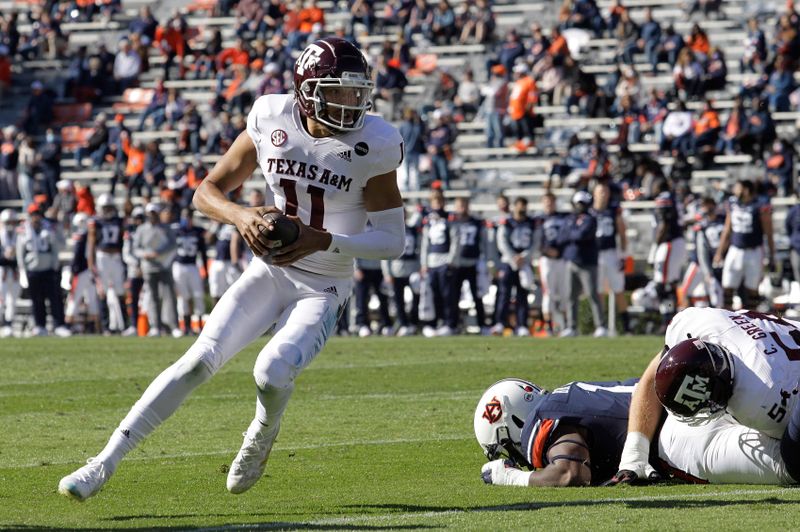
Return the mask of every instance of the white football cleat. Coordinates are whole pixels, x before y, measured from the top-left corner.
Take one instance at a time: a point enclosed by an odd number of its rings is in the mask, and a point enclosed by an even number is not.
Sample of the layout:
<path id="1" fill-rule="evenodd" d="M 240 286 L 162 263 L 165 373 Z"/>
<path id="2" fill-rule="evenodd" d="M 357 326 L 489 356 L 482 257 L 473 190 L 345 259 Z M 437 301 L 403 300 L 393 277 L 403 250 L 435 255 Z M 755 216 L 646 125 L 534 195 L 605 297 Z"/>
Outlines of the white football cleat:
<path id="1" fill-rule="evenodd" d="M 13 330 L 11 326 L 10 325 L 6 325 L 0 329 L 0 338 L 4 338 L 11 337 L 13 334 Z"/>
<path id="2" fill-rule="evenodd" d="M 363 325 L 359 328 L 358 333 L 359 337 L 367 337 L 372 335 L 372 331 L 370 327 L 366 325 Z"/>
<path id="3" fill-rule="evenodd" d="M 32 329 L 32 330 L 30 334 L 31 337 L 43 337 L 48 335 L 47 329 L 43 327 L 39 327 L 37 326 Z"/>
<path id="4" fill-rule="evenodd" d="M 147 337 L 159 337 L 161 334 L 160 330 L 157 328 L 152 328 L 147 332 Z"/>
<path id="5" fill-rule="evenodd" d="M 402 326 L 398 329 L 397 334 L 398 337 L 403 337 L 410 336 L 416 334 L 416 327 L 412 325 L 408 326 Z"/>
<path id="6" fill-rule="evenodd" d="M 566 328 L 559 333 L 559 337 L 563 338 L 568 337 L 573 337 L 577 336 L 577 332 L 572 328 Z"/>
<path id="7" fill-rule="evenodd" d="M 503 324 L 499 323 L 498 323 L 493 326 L 489 330 L 492 335 L 502 336 L 505 328 Z"/>
<path id="8" fill-rule="evenodd" d="M 529 337 L 530 335 L 530 331 L 527 327 L 523 327 L 521 326 L 516 328 L 516 336 L 521 337 Z"/>
<path id="9" fill-rule="evenodd" d="M 106 468 L 104 464 L 95 458 L 89 458 L 85 466 L 66 476 L 61 479 L 58 486 L 58 492 L 62 495 L 81 502 L 96 494 L 110 478 L 113 472 Z"/>
<path id="10" fill-rule="evenodd" d="M 609 333 L 607 329 L 606 328 L 601 326 L 596 328 L 593 334 L 594 338 L 608 337 Z"/>
<path id="11" fill-rule="evenodd" d="M 184 332 L 179 328 L 174 328 L 176 329 L 172 329 L 171 334 L 173 338 L 180 338 L 184 336 Z"/>
<path id="12" fill-rule="evenodd" d="M 451 327 L 447 325 L 443 325 L 435 330 L 435 336 L 440 337 L 448 337 L 454 335 L 454 331 Z"/>
<path id="13" fill-rule="evenodd" d="M 255 419 L 244 434 L 243 444 L 231 465 L 228 473 L 226 485 L 229 492 L 236 494 L 243 493 L 253 486 L 263 475 L 271 449 L 279 430 L 279 424 L 273 428 L 266 429 Z"/>
<path id="14" fill-rule="evenodd" d="M 135 326 L 130 326 L 121 333 L 121 336 L 127 337 L 131 336 L 135 336 L 139 333 L 138 332 Z"/>
<path id="15" fill-rule="evenodd" d="M 436 329 L 429 325 L 425 325 L 422 330 L 422 333 L 424 337 L 428 338 L 436 336 Z"/>
<path id="16" fill-rule="evenodd" d="M 68 328 L 65 326 L 59 326 L 61 327 L 57 327 L 54 329 L 54 333 L 57 337 L 61 337 L 63 338 L 72 336 L 72 331 Z"/>

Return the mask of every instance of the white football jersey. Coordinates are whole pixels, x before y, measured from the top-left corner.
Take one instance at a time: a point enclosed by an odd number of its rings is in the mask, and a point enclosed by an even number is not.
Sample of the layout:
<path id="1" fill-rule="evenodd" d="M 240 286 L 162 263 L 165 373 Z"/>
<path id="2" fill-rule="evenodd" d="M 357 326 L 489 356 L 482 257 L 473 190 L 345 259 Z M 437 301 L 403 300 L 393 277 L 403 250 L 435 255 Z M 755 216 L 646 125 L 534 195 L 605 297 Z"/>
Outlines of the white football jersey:
<path id="1" fill-rule="evenodd" d="M 774 438 L 781 438 L 793 408 L 797 405 L 800 379 L 800 322 L 778 318 L 772 315 L 749 311 L 734 312 L 722 309 L 704 308 L 688 308 L 677 314 L 668 327 L 665 339 L 666 345 L 670 347 L 690 337 L 722 345 L 730 351 L 733 357 L 734 383 L 732 396 L 729 401 L 727 410 L 740 424 L 760 431 Z"/>
<path id="2" fill-rule="evenodd" d="M 274 196 L 276 206 L 289 215 L 297 215 L 305 223 L 315 228 L 338 234 L 351 235 L 364 232 L 367 219 L 363 193 L 368 179 L 397 169 L 404 155 L 402 139 L 397 129 L 378 116 L 368 115 L 361 129 L 325 138 L 314 138 L 304 129 L 298 107 L 292 95 L 265 95 L 256 100 L 248 116 L 246 130 L 256 147 L 259 165 Z M 335 277 L 347 278 L 353 275 L 353 257 L 322 250 L 307 256 L 294 264 L 297 268 L 314 273 Z"/>

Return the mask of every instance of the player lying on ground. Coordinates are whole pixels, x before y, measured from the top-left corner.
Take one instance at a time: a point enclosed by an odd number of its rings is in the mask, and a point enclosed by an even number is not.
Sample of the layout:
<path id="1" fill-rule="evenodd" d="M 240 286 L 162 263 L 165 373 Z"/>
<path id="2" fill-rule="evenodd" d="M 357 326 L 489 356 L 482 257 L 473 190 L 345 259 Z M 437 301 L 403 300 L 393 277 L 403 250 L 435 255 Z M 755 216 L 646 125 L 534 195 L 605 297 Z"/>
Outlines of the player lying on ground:
<path id="1" fill-rule="evenodd" d="M 275 333 L 259 354 L 254 369 L 257 401 L 255 417 L 244 435 L 244 442 L 229 471 L 226 488 L 234 494 L 248 490 L 261 476 L 298 373 L 314 359 L 324 345 L 351 290 L 354 257 L 381 259 L 398 257 L 404 249 L 403 201 L 397 188 L 395 170 L 403 158 L 402 140 L 396 129 L 379 117 L 366 115 L 373 85 L 365 58 L 353 44 L 330 37 L 310 44 L 297 59 L 294 73 L 295 95 L 264 95 L 254 103 L 243 132 L 197 190 L 193 203 L 211 219 L 236 226 L 256 257 L 238 280 L 227 290 L 213 310 L 199 338 L 180 359 L 155 379 L 112 435 L 106 447 L 85 466 L 60 480 L 59 493 L 82 501 L 98 492 L 127 453 L 169 417 L 195 388 L 207 380 L 242 349 L 276 324 Z M 243 184 L 259 165 L 276 200 L 276 206 L 246 208 L 228 200 L 227 194 Z M 296 242 L 279 248 L 264 234 L 278 226 L 263 219 L 265 215 L 284 211 L 300 229 Z M 364 232 L 368 219 L 373 230 Z"/>
<path id="2" fill-rule="evenodd" d="M 652 360 L 642 377 L 632 399 L 627 438 L 615 482 L 626 482 L 644 477 L 652 451 L 651 443 L 661 424 L 663 405 L 669 413 L 658 436 L 658 454 L 671 467 L 704 481 L 778 484 L 800 481 L 800 409 L 796 408 L 800 375 L 800 323 L 750 311 L 735 312 L 719 309 L 690 308 L 679 313 L 672 321 L 666 333 L 664 350 Z"/>

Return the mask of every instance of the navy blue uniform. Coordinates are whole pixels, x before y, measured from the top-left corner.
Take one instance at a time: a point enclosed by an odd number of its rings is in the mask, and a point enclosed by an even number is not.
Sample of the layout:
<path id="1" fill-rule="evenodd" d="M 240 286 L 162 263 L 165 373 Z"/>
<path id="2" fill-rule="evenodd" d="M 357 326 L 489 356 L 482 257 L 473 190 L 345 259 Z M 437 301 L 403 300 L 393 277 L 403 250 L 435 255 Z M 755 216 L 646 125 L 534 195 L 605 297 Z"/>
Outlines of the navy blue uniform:
<path id="1" fill-rule="evenodd" d="M 548 465 L 547 453 L 554 440 L 553 436 L 559 426 L 580 427 L 586 432 L 592 475 L 591 485 L 597 485 L 611 478 L 616 474 L 627 433 L 630 402 L 637 378 L 621 382 L 573 382 L 556 389 L 541 400 L 525 421 L 521 435 L 521 446 L 523 454 L 532 466 L 538 469 Z"/>
<path id="2" fill-rule="evenodd" d="M 787 214 L 785 222 L 785 227 L 788 237 L 789 235 L 791 249 L 800 254 L 800 205 L 794 205 Z"/>
<path id="3" fill-rule="evenodd" d="M 71 272 L 74 277 L 88 269 L 87 248 L 88 234 L 84 232 L 85 233 L 77 233 L 73 235 L 74 246 L 73 253 L 73 257 L 71 265 Z"/>
<path id="4" fill-rule="evenodd" d="M 123 245 L 124 229 L 123 219 L 118 216 L 110 218 L 95 218 L 94 221 L 96 228 L 96 246 L 98 250 L 114 253 L 114 252 L 121 253 Z"/>
<path id="5" fill-rule="evenodd" d="M 196 264 L 198 252 L 204 260 L 206 252 L 203 228 L 196 227 L 183 227 L 179 224 L 175 224 L 174 228 L 176 235 L 177 252 L 176 257 L 176 262 L 184 264 Z"/>
<path id="6" fill-rule="evenodd" d="M 443 210 L 436 210 L 429 213 L 422 222 L 429 227 L 428 236 L 428 253 L 443 254 L 449 253 L 451 241 L 449 228 L 450 224 L 450 219 L 448 214 Z"/>
<path id="7" fill-rule="evenodd" d="M 755 199 L 746 204 L 742 204 L 735 198 L 731 200 L 729 208 L 731 219 L 731 245 L 741 249 L 745 249 L 759 247 L 763 244 L 763 238 L 764 234 L 761 222 L 761 213 L 770 209 L 769 203 L 759 199 Z"/>
<path id="8" fill-rule="evenodd" d="M 564 225 L 569 217 L 568 213 L 555 212 L 551 214 L 542 214 L 536 218 L 536 224 L 541 229 L 542 235 L 542 248 L 543 252 L 547 250 L 554 250 L 557 254 L 548 256 L 552 258 L 560 258 L 563 250 L 563 243 L 560 239 L 560 234 Z"/>
<path id="9" fill-rule="evenodd" d="M 223 227 L 217 234 L 215 245 L 215 250 L 216 254 L 215 259 L 219 261 L 231 261 L 231 242 L 232 232 L 228 227 Z"/>
<path id="10" fill-rule="evenodd" d="M 655 214 L 657 225 L 665 228 L 664 233 L 657 236 L 657 244 L 669 242 L 678 238 L 682 237 L 682 229 L 680 223 L 680 219 L 675 198 L 670 192 L 662 192 L 656 197 Z"/>
<path id="11" fill-rule="evenodd" d="M 589 212 L 578 214 L 571 214 L 567 219 L 561 232 L 561 239 L 563 246 L 563 258 L 580 266 L 596 266 L 598 262 L 598 249 L 596 237 L 597 227 L 597 219 Z"/>
<path id="12" fill-rule="evenodd" d="M 600 251 L 617 248 L 617 229 L 616 220 L 619 213 L 619 207 L 608 207 L 600 211 L 592 209 L 590 212 L 595 216 L 597 224 L 596 235 L 597 248 Z"/>
<path id="13" fill-rule="evenodd" d="M 420 231 L 418 227 L 405 225 L 405 244 L 403 252 L 398 260 L 409 261 L 414 261 L 419 259 L 419 244 L 418 240 L 419 240 Z"/>
<path id="14" fill-rule="evenodd" d="M 463 258 L 477 260 L 481 254 L 481 234 L 484 223 L 482 220 L 473 217 L 469 217 L 466 221 L 459 221 L 456 226 L 460 252 L 459 256 Z"/>

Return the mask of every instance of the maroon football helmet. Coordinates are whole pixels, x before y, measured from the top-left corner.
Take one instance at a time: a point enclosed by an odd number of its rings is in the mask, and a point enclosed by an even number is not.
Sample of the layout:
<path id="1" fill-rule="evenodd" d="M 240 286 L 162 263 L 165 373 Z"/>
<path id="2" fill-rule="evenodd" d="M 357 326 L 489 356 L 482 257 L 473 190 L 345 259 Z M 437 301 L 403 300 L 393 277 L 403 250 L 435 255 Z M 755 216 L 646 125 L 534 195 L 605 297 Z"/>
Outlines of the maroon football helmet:
<path id="1" fill-rule="evenodd" d="M 331 128 L 341 131 L 359 130 L 363 125 L 366 113 L 371 107 L 370 97 L 374 84 L 371 78 L 370 69 L 363 55 L 357 47 L 344 39 L 329 37 L 310 43 L 297 59 L 294 71 L 294 94 L 302 115 L 315 120 Z"/>
<path id="2" fill-rule="evenodd" d="M 722 346 L 697 339 L 687 339 L 677 344 L 667 351 L 661 360 L 656 371 L 655 390 L 659 400 L 665 408 L 677 417 L 693 424 L 700 424 L 722 415 L 732 394 L 734 373 L 733 361 L 730 352 Z"/>

